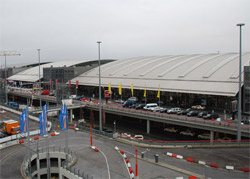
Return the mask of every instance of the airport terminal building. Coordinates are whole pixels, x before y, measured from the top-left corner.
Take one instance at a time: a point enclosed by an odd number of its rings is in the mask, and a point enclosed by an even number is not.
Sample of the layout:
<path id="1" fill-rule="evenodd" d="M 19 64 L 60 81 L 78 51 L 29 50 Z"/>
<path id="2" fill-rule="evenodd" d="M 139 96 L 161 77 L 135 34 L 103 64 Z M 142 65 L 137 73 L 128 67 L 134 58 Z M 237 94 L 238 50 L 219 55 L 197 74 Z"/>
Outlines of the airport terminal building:
<path id="1" fill-rule="evenodd" d="M 108 89 L 109 83 L 111 86 L 113 99 L 121 99 L 125 100 L 132 96 L 131 85 L 133 88 L 133 96 L 137 97 L 139 102 L 156 102 L 160 100 L 165 106 L 174 106 L 189 107 L 193 105 L 203 105 L 209 110 L 222 110 L 226 109 L 228 113 L 232 111 L 232 101 L 237 100 L 237 96 L 239 89 L 239 53 L 222 53 L 220 54 L 205 54 L 183 55 L 155 56 L 139 57 L 120 60 L 102 60 L 101 71 L 101 83 L 103 92 Z M 69 67 L 71 71 L 77 66 L 85 67 L 84 72 L 71 80 L 71 84 L 75 85 L 77 80 L 79 82 L 78 95 L 93 96 L 98 97 L 99 75 L 99 70 L 96 59 L 92 61 L 70 62 L 58 62 L 41 65 L 42 70 L 41 79 L 47 82 L 48 79 L 57 80 L 53 78 L 60 78 L 60 75 L 56 77 L 55 70 L 61 69 Z M 249 113 L 249 87 L 250 81 L 249 74 L 250 52 L 242 53 L 242 104 L 244 112 Z M 38 74 L 38 66 L 32 68 L 9 77 L 8 80 L 36 83 L 39 79 Z M 122 88 L 122 95 L 118 94 L 119 83 Z M 160 89 L 160 99 L 156 95 Z M 146 90 L 146 99 L 143 97 Z M 72 94 L 76 91 L 72 89 Z M 68 82 L 64 80 L 64 83 Z"/>

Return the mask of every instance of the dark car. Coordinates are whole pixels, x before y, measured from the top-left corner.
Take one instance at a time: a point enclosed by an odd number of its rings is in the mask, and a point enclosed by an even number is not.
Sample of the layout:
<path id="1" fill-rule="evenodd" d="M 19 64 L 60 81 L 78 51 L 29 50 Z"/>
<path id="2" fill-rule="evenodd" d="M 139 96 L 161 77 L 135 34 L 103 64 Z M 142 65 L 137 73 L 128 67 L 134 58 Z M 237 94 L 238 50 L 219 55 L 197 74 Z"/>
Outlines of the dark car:
<path id="1" fill-rule="evenodd" d="M 74 99 L 79 100 L 85 97 L 82 96 L 78 96 Z"/>
<path id="2" fill-rule="evenodd" d="M 136 102 L 135 100 L 128 100 L 124 102 L 122 106 L 125 108 L 128 107 L 126 108 L 130 108 L 137 103 Z"/>
<path id="3" fill-rule="evenodd" d="M 214 113 L 212 114 L 208 114 L 205 116 L 203 116 L 203 120 L 204 119 L 208 120 L 215 119 L 219 118 L 219 115 Z"/>
<path id="4" fill-rule="evenodd" d="M 156 103 L 160 106 L 161 106 L 165 103 L 162 101 L 157 101 Z"/>
<path id="5" fill-rule="evenodd" d="M 144 109 L 142 108 L 146 105 L 144 104 L 137 104 L 136 106 L 135 104 L 135 109 Z"/>
<path id="6" fill-rule="evenodd" d="M 189 108 L 188 109 L 179 111 L 178 113 L 177 111 L 177 115 L 185 115 L 192 110 Z"/>
<path id="7" fill-rule="evenodd" d="M 198 116 L 198 117 L 202 118 L 208 114 L 206 111 L 203 111 L 199 113 Z"/>
<path id="8" fill-rule="evenodd" d="M 187 113 L 187 116 L 198 116 L 198 111 L 191 111 Z"/>
<path id="9" fill-rule="evenodd" d="M 167 113 L 168 108 L 162 108 L 158 111 L 161 113 Z"/>

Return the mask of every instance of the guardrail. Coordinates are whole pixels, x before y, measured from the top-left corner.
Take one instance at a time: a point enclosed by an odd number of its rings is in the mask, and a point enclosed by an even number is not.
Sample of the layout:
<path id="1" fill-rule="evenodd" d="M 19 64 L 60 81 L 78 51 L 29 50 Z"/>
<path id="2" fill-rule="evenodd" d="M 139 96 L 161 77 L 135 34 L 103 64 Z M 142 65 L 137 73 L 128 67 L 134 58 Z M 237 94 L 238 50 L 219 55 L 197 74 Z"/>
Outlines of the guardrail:
<path id="1" fill-rule="evenodd" d="M 26 137 L 29 135 L 26 133 L 24 134 L 17 134 L 6 137 L 0 139 L 0 144 L 5 142 L 9 142 L 13 140 L 23 138 L 21 137 Z M 7 111 L 20 115 L 22 114 L 22 112 L 14 110 L 14 109 L 9 108 L 2 105 L 0 105 L 1 108 Z M 38 130 L 30 131 L 30 135 L 35 135 L 40 134 L 40 129 L 36 129 Z M 39 118 L 31 115 L 29 115 L 29 118 L 35 121 L 39 122 Z M 52 127 L 52 123 L 49 121 L 48 120 L 48 125 L 47 129 L 48 133 L 50 131 Z M 4 144 L 7 145 L 9 144 Z"/>
<path id="2" fill-rule="evenodd" d="M 168 120 L 168 122 L 171 122 L 178 123 L 178 125 L 185 124 L 202 126 L 207 129 L 210 125 L 211 128 L 216 127 L 221 129 L 222 130 L 232 130 L 237 133 L 237 124 L 220 121 L 205 120 L 205 119 L 191 117 L 175 115 L 173 114 L 169 114 L 157 112 L 153 112 L 141 110 L 132 109 L 107 105 L 102 105 L 103 109 L 109 112 L 117 113 L 121 113 L 127 114 L 131 116 L 135 116 L 136 115 L 149 118 L 149 120 L 161 122 L 164 122 L 164 120 Z M 250 126 L 248 125 L 241 125 L 241 131 L 247 133 L 249 136 L 250 132 Z M 94 108 L 99 111 L 98 104 L 93 103 L 89 103 L 85 106 L 90 108 Z"/>
<path id="3" fill-rule="evenodd" d="M 185 147 L 192 146 L 204 146 L 211 145 L 209 146 L 222 145 L 235 145 L 250 144 L 250 140 L 212 140 L 206 140 L 188 141 L 160 141 L 152 140 L 138 139 L 121 134 L 119 134 L 118 137 L 126 140 L 132 142 L 136 142 L 140 144 L 143 144 L 151 146 L 155 145 L 158 146 L 187 146 Z"/>

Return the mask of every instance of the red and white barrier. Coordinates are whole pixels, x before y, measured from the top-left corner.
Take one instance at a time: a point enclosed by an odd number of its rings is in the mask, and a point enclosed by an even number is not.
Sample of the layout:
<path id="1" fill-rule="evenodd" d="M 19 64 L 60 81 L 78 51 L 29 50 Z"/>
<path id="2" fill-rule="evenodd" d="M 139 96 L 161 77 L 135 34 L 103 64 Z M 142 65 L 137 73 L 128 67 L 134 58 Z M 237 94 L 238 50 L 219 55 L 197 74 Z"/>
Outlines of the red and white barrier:
<path id="1" fill-rule="evenodd" d="M 94 146 L 91 146 L 92 149 L 97 152 L 100 150 Z"/>
<path id="2" fill-rule="evenodd" d="M 246 172 L 250 172 L 250 168 L 241 168 L 241 171 Z"/>
<path id="3" fill-rule="evenodd" d="M 33 140 L 38 140 L 40 138 L 37 136 L 33 138 L 35 139 Z"/>
<path id="4" fill-rule="evenodd" d="M 187 158 L 186 160 L 190 162 L 194 162 L 194 159 L 192 158 Z"/>
<path id="5" fill-rule="evenodd" d="M 131 179 L 133 179 L 135 177 L 134 172 L 131 166 L 130 159 L 128 158 L 123 150 L 118 150 L 120 149 L 116 146 L 115 145 L 115 150 L 119 152 L 123 158 L 124 161 L 126 166 Z"/>
<path id="6" fill-rule="evenodd" d="M 202 165 L 206 165 L 206 162 L 202 161 L 198 161 L 198 163 Z"/>

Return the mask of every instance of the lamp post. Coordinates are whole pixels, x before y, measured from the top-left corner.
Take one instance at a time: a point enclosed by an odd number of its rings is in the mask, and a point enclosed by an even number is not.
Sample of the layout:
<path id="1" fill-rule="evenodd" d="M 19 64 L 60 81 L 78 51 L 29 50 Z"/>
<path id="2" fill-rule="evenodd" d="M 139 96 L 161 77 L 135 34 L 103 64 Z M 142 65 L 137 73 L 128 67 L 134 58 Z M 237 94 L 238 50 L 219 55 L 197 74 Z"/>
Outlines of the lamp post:
<path id="1" fill-rule="evenodd" d="M 8 98 L 7 85 L 7 74 L 6 61 L 6 54 L 5 56 L 5 87 L 6 99 L 6 103 L 8 106 Z"/>
<path id="2" fill-rule="evenodd" d="M 98 54 L 99 70 L 99 130 L 102 131 L 102 116 L 101 112 L 102 114 L 101 108 L 102 104 L 101 95 L 101 70 L 100 65 L 101 67 L 100 56 L 100 47 L 101 41 L 97 41 L 98 45 Z"/>
<path id="3" fill-rule="evenodd" d="M 240 37 L 239 48 L 239 86 L 238 101 L 238 114 L 237 129 L 238 133 L 237 131 L 237 139 L 238 141 L 241 140 L 241 77 L 242 69 L 241 71 L 242 63 L 242 45 L 241 30 L 242 26 L 246 25 L 244 23 L 240 23 L 236 25 L 240 27 L 240 35 L 239 39 Z"/>
<path id="4" fill-rule="evenodd" d="M 40 108 L 42 108 L 41 94 L 41 84 L 40 71 L 40 49 L 37 49 L 38 53 L 38 57 L 39 67 L 39 92 L 40 104 Z"/>
<path id="5" fill-rule="evenodd" d="M 8 91 L 7 86 L 7 67 L 6 62 L 7 64 L 6 57 L 7 56 L 20 56 L 21 54 L 15 51 L 0 51 L 0 56 L 4 56 L 5 58 L 5 84 L 4 88 L 5 86 L 6 100 L 6 104 L 8 104 L 8 93 L 7 89 Z"/>

